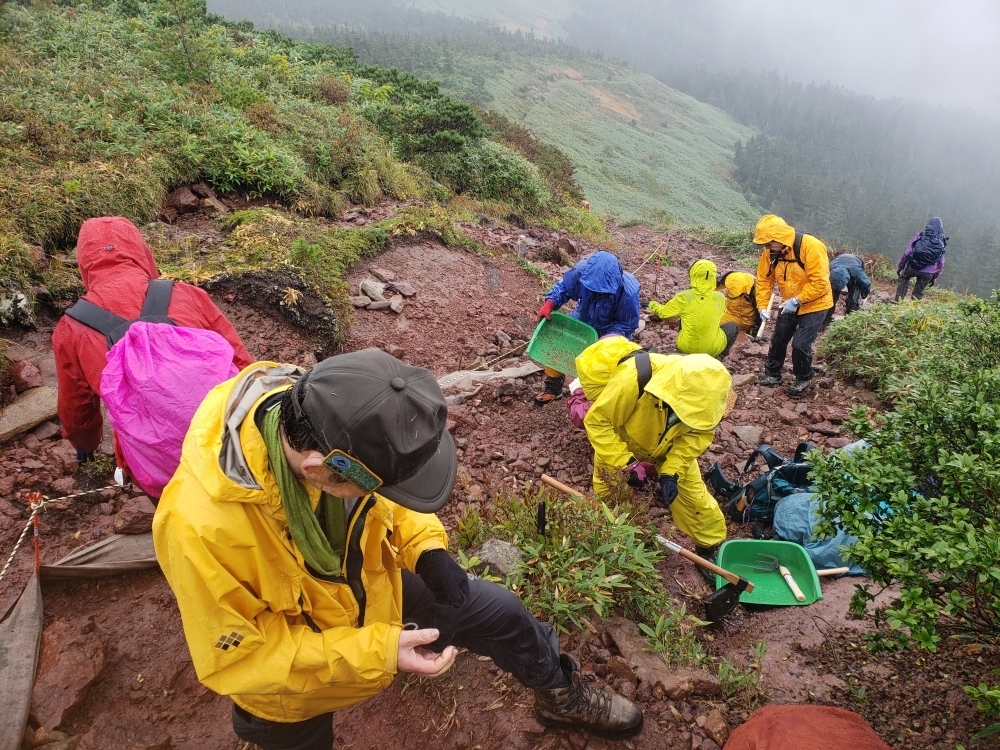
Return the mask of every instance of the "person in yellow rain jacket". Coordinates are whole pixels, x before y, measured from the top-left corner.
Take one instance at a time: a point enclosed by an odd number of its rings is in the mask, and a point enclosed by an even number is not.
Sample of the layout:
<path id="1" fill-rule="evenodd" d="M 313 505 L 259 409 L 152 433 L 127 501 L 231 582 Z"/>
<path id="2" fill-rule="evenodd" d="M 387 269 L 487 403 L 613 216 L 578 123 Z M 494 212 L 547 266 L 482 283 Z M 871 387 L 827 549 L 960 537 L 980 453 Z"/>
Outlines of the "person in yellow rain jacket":
<path id="1" fill-rule="evenodd" d="M 752 335 L 759 329 L 762 320 L 757 308 L 755 288 L 755 278 L 752 274 L 740 271 L 730 271 L 723 274 L 718 280 L 718 289 L 726 296 L 726 311 L 722 318 L 722 324 L 734 323 L 740 331 Z"/>
<path id="2" fill-rule="evenodd" d="M 157 559 L 176 597 L 196 674 L 205 687 L 233 699 L 232 723 L 238 737 L 265 750 L 331 750 L 333 743 L 332 712 L 363 701 L 388 687 L 397 671 L 435 676 L 450 667 L 458 646 L 488 657 L 535 693 L 535 714 L 540 722 L 620 738 L 639 732 L 643 713 L 633 702 L 580 681 L 578 664 L 560 651 L 558 638 L 550 624 L 538 622 L 509 590 L 466 574 L 447 552 L 447 536 L 434 512 L 449 499 L 458 469 L 454 444 L 445 427 L 448 409 L 433 374 L 371 349 L 327 358 L 309 370 L 267 362 L 255 363 L 211 391 L 198 409 L 184 443 L 180 467 L 164 491 L 154 518 L 153 535 Z"/>
<path id="3" fill-rule="evenodd" d="M 829 275 L 829 259 L 825 245 L 815 237 L 797 232 L 778 216 L 769 214 L 762 217 L 756 226 L 753 242 L 764 247 L 756 272 L 756 302 L 762 318 L 770 318 L 768 306 L 773 288 L 776 283 L 782 300 L 773 332 L 764 375 L 757 383 L 766 386 L 780 385 L 789 341 L 792 345 L 792 362 L 794 381 L 786 390 L 793 396 L 801 395 L 808 387 L 813 376 L 812 358 L 814 342 L 834 301 Z"/>
<path id="4" fill-rule="evenodd" d="M 584 419 L 584 426 L 595 453 L 593 483 L 596 495 L 607 493 L 606 475 L 620 471 L 627 474 L 627 482 L 635 488 L 656 481 L 658 499 L 669 509 L 678 528 L 694 540 L 698 555 L 714 560 L 718 545 L 726 538 L 726 524 L 722 511 L 705 486 L 697 460 L 713 441 L 715 428 L 723 416 L 732 378 L 723 365 L 704 353 L 684 356 L 629 351 L 612 341 L 604 344 L 601 340 L 584 351 L 575 361 L 586 399 L 594 401 Z M 620 352 L 625 358 L 611 370 Z"/>
<path id="5" fill-rule="evenodd" d="M 651 301 L 647 308 L 661 319 L 680 318 L 680 328 L 676 344 L 678 350 L 684 354 L 702 353 L 721 358 L 725 357 L 739 333 L 735 323 L 720 325 L 726 310 L 725 296 L 716 290 L 717 266 L 710 260 L 701 259 L 694 262 L 688 270 L 692 288 L 678 293 L 665 304 Z"/>

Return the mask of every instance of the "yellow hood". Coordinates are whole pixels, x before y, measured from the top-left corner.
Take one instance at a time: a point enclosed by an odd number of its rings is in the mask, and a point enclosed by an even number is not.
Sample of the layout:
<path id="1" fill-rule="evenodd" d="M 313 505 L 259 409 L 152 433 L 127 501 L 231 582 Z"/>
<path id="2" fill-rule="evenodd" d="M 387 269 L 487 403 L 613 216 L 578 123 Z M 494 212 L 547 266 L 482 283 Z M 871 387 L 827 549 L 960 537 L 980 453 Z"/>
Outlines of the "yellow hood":
<path id="1" fill-rule="evenodd" d="M 724 287 L 726 291 L 726 296 L 730 299 L 735 299 L 744 295 L 749 295 L 753 289 L 755 281 L 755 277 L 749 273 L 741 272 L 731 272 L 725 277 Z"/>
<path id="2" fill-rule="evenodd" d="M 717 285 L 716 281 L 717 277 L 717 267 L 711 260 L 701 259 L 695 262 L 689 270 L 689 275 L 692 289 L 703 295 L 708 295 L 715 291 Z"/>
<path id="3" fill-rule="evenodd" d="M 588 347 L 576 358 L 575 363 L 578 375 L 587 400 L 594 401 L 599 397 L 624 356 L 642 348 L 638 345 L 622 336 L 615 335 L 603 337 Z"/>
<path id="4" fill-rule="evenodd" d="M 710 430 L 715 428 L 723 416 L 732 380 L 731 375 L 719 361 L 706 354 L 691 354 L 671 361 L 655 372 L 645 390 L 666 403 L 672 408 L 682 422 L 697 430 Z"/>
<path id="5" fill-rule="evenodd" d="M 774 240 L 788 247 L 794 246 L 795 230 L 785 222 L 782 218 L 772 214 L 766 214 L 757 223 L 753 240 L 754 244 L 763 245 Z"/>

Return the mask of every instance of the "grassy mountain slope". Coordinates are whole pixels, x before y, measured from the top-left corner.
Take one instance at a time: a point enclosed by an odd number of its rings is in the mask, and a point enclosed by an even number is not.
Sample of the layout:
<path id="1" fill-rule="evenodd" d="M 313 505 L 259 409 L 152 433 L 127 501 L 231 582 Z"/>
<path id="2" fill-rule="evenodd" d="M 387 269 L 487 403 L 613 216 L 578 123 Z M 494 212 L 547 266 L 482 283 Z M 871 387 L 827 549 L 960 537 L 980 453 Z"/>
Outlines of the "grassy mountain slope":
<path id="1" fill-rule="evenodd" d="M 371 205 L 384 198 L 445 198 L 460 192 L 478 202 L 478 209 L 505 215 L 512 210 L 553 223 L 581 221 L 582 212 L 566 206 L 562 196 L 572 194 L 571 178 L 553 179 L 492 133 L 471 106 L 441 93 L 437 85 L 405 73 L 359 64 L 350 52 L 293 40 L 208 16 L 200 0 L 121 0 L 103 3 L 0 5 L 0 259 L 0 323 L 30 319 L 31 300 L 43 288 L 54 296 L 71 293 L 79 282 L 71 263 L 55 254 L 71 246 L 82 221 L 92 216 L 120 214 L 140 223 L 154 219 L 169 189 L 203 180 L 223 194 L 241 193 L 281 200 L 303 217 L 334 217 L 350 202 Z M 276 256 L 260 245 L 246 251 L 248 267 L 272 261 L 298 268 L 341 268 L 359 247 L 373 248 L 372 242 L 338 236 L 292 258 L 284 246 Z M 303 276 L 325 280 L 312 286 L 328 302 L 345 301 L 337 279 L 314 273 Z"/>
<path id="2" fill-rule="evenodd" d="M 562 22 L 572 11 L 570 3 L 565 0 L 412 0 L 411 6 L 427 12 L 440 12 L 480 21 L 495 23 L 508 30 L 517 30 L 531 32 L 538 37 L 560 38 L 566 35 Z"/>
<path id="3" fill-rule="evenodd" d="M 560 148 L 572 161 L 588 200 L 598 212 L 623 220 L 670 221 L 683 225 L 745 226 L 757 213 L 730 176 L 735 144 L 752 136 L 754 131 L 737 123 L 732 117 L 614 61 L 560 44 L 503 32 L 495 27 L 403 9 L 394 14 L 391 1 L 374 2 L 367 16 L 356 9 L 341 9 L 338 3 L 291 5 L 281 11 L 289 16 L 279 19 L 263 2 L 214 1 L 213 8 L 233 19 L 245 17 L 293 36 L 353 48 L 361 62 L 396 67 L 440 81 L 444 91 L 494 109 Z M 341 18 L 365 30 L 343 28 Z"/>

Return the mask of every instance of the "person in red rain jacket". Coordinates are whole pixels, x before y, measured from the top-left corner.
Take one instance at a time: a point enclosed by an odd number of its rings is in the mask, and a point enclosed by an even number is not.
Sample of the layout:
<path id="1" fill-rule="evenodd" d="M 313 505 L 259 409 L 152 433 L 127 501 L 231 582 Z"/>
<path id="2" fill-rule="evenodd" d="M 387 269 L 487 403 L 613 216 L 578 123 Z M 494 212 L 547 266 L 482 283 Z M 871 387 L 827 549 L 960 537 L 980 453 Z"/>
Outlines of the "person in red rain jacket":
<path id="1" fill-rule="evenodd" d="M 83 298 L 127 320 L 139 317 L 149 281 L 160 276 L 153 255 L 139 230 L 127 219 L 120 217 L 101 217 L 86 220 L 80 228 L 77 246 L 77 260 L 86 292 Z M 102 440 L 103 419 L 100 406 L 100 384 L 108 349 L 104 335 L 68 316 L 63 316 L 53 332 L 53 345 L 58 381 L 58 416 L 62 424 L 62 435 L 77 449 L 78 459 L 88 460 Z M 174 283 L 167 315 L 179 326 L 212 330 L 224 337 L 234 348 L 233 364 L 240 370 L 253 362 L 235 329 L 203 289 L 184 283 Z M 126 467 L 116 441 L 115 451 L 119 466 Z"/>

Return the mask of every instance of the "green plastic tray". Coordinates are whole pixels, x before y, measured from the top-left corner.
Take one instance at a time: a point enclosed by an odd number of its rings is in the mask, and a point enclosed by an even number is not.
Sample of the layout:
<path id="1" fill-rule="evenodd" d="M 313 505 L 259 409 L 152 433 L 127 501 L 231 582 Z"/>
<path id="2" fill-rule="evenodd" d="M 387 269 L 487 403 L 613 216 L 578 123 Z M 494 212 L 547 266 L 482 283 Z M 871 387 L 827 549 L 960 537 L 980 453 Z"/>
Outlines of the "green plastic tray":
<path id="1" fill-rule="evenodd" d="M 565 374 L 577 377 L 575 358 L 598 339 L 597 331 L 590 325 L 559 312 L 551 312 L 551 320 L 542 317 L 529 342 L 526 352 L 527 356 L 534 361 Z"/>
<path id="2" fill-rule="evenodd" d="M 719 549 L 717 565 L 752 582 L 755 588 L 753 592 L 743 592 L 740 597 L 741 603 L 786 606 L 799 606 L 812 604 L 823 597 L 818 575 L 812 561 L 803 547 L 792 542 L 771 540 L 752 540 L 738 539 L 724 542 Z M 761 565 L 757 558 L 758 554 L 765 554 L 777 557 L 780 564 L 788 568 L 806 598 L 802 603 L 798 601 L 779 572 L 760 572 L 752 569 Z M 716 587 L 720 588 L 728 582 L 720 576 L 716 576 Z"/>

